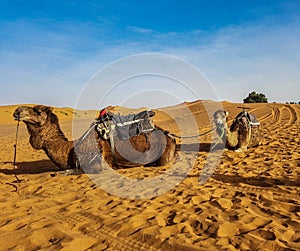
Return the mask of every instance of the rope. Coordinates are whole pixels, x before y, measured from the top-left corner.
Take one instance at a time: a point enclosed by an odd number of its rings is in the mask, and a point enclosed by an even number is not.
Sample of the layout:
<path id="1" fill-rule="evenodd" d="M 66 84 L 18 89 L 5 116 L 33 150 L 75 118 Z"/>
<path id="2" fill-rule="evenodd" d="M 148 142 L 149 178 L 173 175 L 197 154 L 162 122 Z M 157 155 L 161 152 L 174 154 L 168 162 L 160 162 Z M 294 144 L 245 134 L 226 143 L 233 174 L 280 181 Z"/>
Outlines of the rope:
<path id="1" fill-rule="evenodd" d="M 14 150 L 14 159 L 13 161 L 14 169 L 16 169 L 16 163 L 17 149 L 18 137 L 19 125 L 20 121 L 18 118 L 17 122 L 18 120 L 17 126 L 15 139 Z M 18 175 L 14 174 L 15 177 L 17 182 L 19 183 L 22 181 L 16 176 Z"/>
<path id="2" fill-rule="evenodd" d="M 20 120 L 18 119 L 17 127 L 16 131 L 16 135 L 14 147 L 14 159 L 13 161 L 14 169 L 18 168 L 16 167 L 16 163 L 17 147 L 18 134 L 19 128 L 19 124 Z M 16 182 L 19 183 L 22 181 L 16 176 L 18 175 L 14 174 L 16 181 L 11 182 L 7 182 L 6 184 L 14 187 L 15 190 L 10 191 L 12 192 L 16 192 L 18 191 L 18 187 L 14 184 L 12 184 Z"/>
<path id="3" fill-rule="evenodd" d="M 116 163 L 115 148 L 114 136 L 113 133 L 114 135 L 113 126 L 112 128 L 111 124 L 109 124 L 109 137 L 111 146 L 112 160 L 112 164 L 114 165 L 118 164 Z"/>
<path id="4" fill-rule="evenodd" d="M 210 130 L 206 132 L 201 134 L 193 135 L 187 136 L 189 135 L 179 136 L 175 134 L 169 133 L 168 134 L 170 135 L 177 138 L 194 138 L 198 137 L 203 136 L 211 132 L 212 131 L 210 128 Z"/>
<path id="5" fill-rule="evenodd" d="M 175 134 L 173 134 L 167 133 L 170 135 L 177 138 L 195 138 L 201 136 L 203 136 L 211 132 L 213 130 L 210 130 L 204 133 L 190 136 L 179 136 Z M 212 150 L 219 144 L 223 137 L 225 132 L 224 128 L 222 131 L 222 133 L 215 144 L 211 147 L 211 151 Z"/>
<path id="6" fill-rule="evenodd" d="M 225 132 L 224 128 L 222 131 L 222 133 L 215 144 L 211 147 L 211 151 L 212 150 L 219 144 L 223 137 Z"/>
<path id="7" fill-rule="evenodd" d="M 212 129 L 204 133 L 195 135 L 187 136 L 179 136 L 175 134 L 167 133 L 168 134 L 174 137 L 179 138 L 197 138 L 195 137 L 203 136 L 211 132 L 212 130 Z M 222 131 L 222 133 L 215 144 L 211 147 L 211 151 L 212 150 L 219 144 L 223 137 L 225 132 L 224 128 Z"/>

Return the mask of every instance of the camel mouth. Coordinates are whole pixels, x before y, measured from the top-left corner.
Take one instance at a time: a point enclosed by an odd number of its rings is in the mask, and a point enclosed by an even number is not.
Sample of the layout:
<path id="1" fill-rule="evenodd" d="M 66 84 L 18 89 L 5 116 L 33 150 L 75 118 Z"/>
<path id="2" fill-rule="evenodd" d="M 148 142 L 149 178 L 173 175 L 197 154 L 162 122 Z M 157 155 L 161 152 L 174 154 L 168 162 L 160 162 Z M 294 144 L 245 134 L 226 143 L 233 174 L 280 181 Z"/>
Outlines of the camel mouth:
<path id="1" fill-rule="evenodd" d="M 225 128 L 225 125 L 221 122 L 217 122 L 219 121 L 215 122 L 217 128 L 221 129 Z"/>
<path id="2" fill-rule="evenodd" d="M 225 125 L 224 124 L 219 122 L 220 123 L 216 123 L 216 128 L 217 132 L 219 135 L 223 133 L 225 129 Z"/>
<path id="3" fill-rule="evenodd" d="M 14 120 L 17 121 L 24 121 L 25 120 L 27 116 L 14 116 Z"/>
<path id="4" fill-rule="evenodd" d="M 27 114 L 23 114 L 18 108 L 13 114 L 14 120 L 18 121 L 22 121 L 26 119 L 27 118 Z"/>

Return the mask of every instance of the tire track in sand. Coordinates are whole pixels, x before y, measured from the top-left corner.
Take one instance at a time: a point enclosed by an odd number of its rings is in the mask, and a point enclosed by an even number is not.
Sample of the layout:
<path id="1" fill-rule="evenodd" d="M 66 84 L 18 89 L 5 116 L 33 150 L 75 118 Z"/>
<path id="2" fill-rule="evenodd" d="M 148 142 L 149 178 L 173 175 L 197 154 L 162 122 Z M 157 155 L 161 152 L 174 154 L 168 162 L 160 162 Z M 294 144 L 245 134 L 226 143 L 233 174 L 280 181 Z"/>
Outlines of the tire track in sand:
<path id="1" fill-rule="evenodd" d="M 274 126 L 278 124 L 280 119 L 280 111 L 278 107 L 272 107 L 272 119 L 270 123 L 270 125 L 274 125 Z"/>
<path id="2" fill-rule="evenodd" d="M 294 108 L 290 105 L 284 105 L 284 106 L 280 108 L 279 119 L 279 125 L 282 127 L 277 129 L 285 129 L 290 127 L 295 123 L 297 119 L 297 115 Z"/>
<path id="3" fill-rule="evenodd" d="M 296 123 L 297 119 L 297 114 L 294 108 L 290 105 L 285 105 L 285 108 L 288 110 L 289 114 L 289 119 L 288 124 L 283 128 L 286 128 L 291 126 Z"/>
<path id="4" fill-rule="evenodd" d="M 262 106 L 260 106 L 252 109 L 248 112 L 254 114 L 255 114 L 259 122 L 260 120 L 260 122 L 264 122 L 266 123 L 268 119 L 272 119 L 273 117 L 273 109 L 270 107 L 266 105 Z M 261 109 L 263 113 L 261 116 Z M 270 110 L 270 112 L 265 112 L 269 110 Z"/>

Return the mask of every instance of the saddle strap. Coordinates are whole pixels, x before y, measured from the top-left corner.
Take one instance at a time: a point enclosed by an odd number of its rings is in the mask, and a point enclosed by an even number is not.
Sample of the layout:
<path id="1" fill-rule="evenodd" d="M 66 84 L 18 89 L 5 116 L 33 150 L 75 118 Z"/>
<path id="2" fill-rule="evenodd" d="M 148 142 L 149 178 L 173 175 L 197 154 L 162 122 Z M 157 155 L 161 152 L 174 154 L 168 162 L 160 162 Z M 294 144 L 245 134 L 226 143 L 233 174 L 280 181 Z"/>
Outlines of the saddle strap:
<path id="1" fill-rule="evenodd" d="M 109 137 L 111 146 L 112 160 L 113 165 L 117 164 L 116 163 L 115 156 L 115 147 L 114 138 L 114 134 L 113 136 L 114 132 L 113 128 L 110 124 L 109 129 L 110 127 L 109 132 Z"/>
<path id="2" fill-rule="evenodd" d="M 144 119 L 135 119 L 137 120 L 128 121 L 120 123 L 116 123 L 116 125 L 120 127 L 133 124 L 136 123 L 137 123 L 143 120 Z"/>

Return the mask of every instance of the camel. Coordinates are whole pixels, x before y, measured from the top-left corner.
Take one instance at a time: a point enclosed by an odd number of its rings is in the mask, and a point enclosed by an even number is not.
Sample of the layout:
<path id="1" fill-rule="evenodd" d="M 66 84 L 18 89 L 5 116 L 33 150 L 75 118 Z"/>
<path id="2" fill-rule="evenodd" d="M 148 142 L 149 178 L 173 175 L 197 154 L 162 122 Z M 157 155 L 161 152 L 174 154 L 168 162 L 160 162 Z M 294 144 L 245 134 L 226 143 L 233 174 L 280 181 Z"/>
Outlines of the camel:
<path id="1" fill-rule="evenodd" d="M 20 106 L 15 110 L 13 115 L 16 120 L 22 121 L 26 124 L 30 137 L 29 142 L 34 149 L 43 149 L 51 161 L 55 163 L 58 168 L 62 170 L 69 169 L 88 168 L 96 164 L 103 164 L 103 161 L 112 167 L 117 168 L 148 165 L 158 165 L 162 166 L 171 163 L 175 160 L 176 143 L 174 139 L 168 135 L 158 127 L 154 127 L 151 131 L 134 136 L 124 140 L 119 138 L 118 136 L 114 136 L 114 150 L 109 139 L 100 134 L 95 123 L 92 123 L 90 127 L 83 136 L 73 141 L 67 139 L 60 127 L 59 120 L 52 107 L 41 105 L 37 105 L 33 107 L 25 106 Z"/>
<path id="2" fill-rule="evenodd" d="M 218 135 L 222 138 L 226 148 L 237 152 L 241 152 L 245 151 L 249 148 L 258 146 L 262 140 L 262 136 L 259 127 L 260 123 L 259 123 L 254 115 L 244 111 L 240 112 L 233 121 L 230 127 L 228 126 L 227 121 L 229 113 L 223 110 L 219 110 L 214 113 L 214 120 L 216 128 Z"/>

